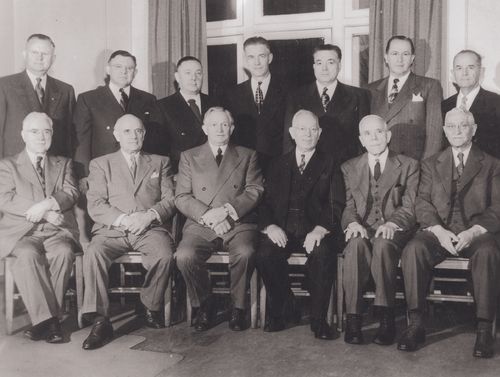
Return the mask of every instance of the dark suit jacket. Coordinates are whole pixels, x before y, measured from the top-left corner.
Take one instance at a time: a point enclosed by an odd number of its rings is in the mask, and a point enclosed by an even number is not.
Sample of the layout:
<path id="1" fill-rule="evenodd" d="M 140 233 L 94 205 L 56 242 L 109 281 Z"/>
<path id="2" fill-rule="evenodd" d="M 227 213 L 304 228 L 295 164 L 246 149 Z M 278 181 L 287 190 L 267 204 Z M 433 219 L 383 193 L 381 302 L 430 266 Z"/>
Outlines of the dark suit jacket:
<path id="1" fill-rule="evenodd" d="M 79 194 L 73 174 L 72 162 L 69 158 L 47 155 L 45 166 L 45 193 L 42 185 L 26 151 L 24 150 L 18 154 L 4 159 L 0 161 L 0 210 L 4 216 L 0 219 L 0 257 L 5 257 L 11 252 L 17 242 L 24 236 L 36 225 L 25 218 L 25 212 L 32 206 L 50 196 L 56 200 L 64 217 L 64 223 L 59 227 L 77 242 L 78 238 L 78 229 L 73 213 L 73 207 L 78 198 Z"/>
<path id="2" fill-rule="evenodd" d="M 336 161 L 343 162 L 362 153 L 358 135 L 359 121 L 366 115 L 370 113 L 369 100 L 369 94 L 366 90 L 346 85 L 339 82 L 325 113 L 316 83 L 313 83 L 299 89 L 292 93 L 287 102 L 284 142 L 284 152 L 291 151 L 293 143 L 288 130 L 291 126 L 294 114 L 301 109 L 309 110 L 318 116 L 322 132 L 318 145 L 318 149 L 333 155 Z"/>
<path id="3" fill-rule="evenodd" d="M 283 136 L 283 130 L 287 92 L 283 84 L 275 76 L 271 76 L 271 78 L 262 109 L 261 114 L 258 113 L 251 85 L 251 80 L 246 81 L 229 90 L 225 96 L 224 105 L 231 113 L 235 121 L 235 129 L 232 135 L 232 141 L 237 144 L 256 150 L 262 167 L 266 166 L 271 158 L 282 154 Z"/>
<path id="4" fill-rule="evenodd" d="M 441 114 L 440 105 L 443 98 L 441 84 L 436 80 L 411 73 L 392 105 L 388 105 L 388 77 L 369 84 L 368 88 L 371 93 L 371 113 L 381 116 L 387 123 L 392 133 L 390 147 L 395 153 L 403 154 L 418 160 L 429 157 L 441 150 L 443 143 L 443 122 Z"/>
<path id="5" fill-rule="evenodd" d="M 180 153 L 191 148 L 198 146 L 204 143 L 207 139 L 202 129 L 202 122 L 198 120 L 186 101 L 179 92 L 173 94 L 157 101 L 152 118 L 156 128 L 160 129 L 162 144 L 162 149 L 159 153 L 163 155 L 169 155 L 176 173 L 179 161 Z M 217 100 L 200 92 L 201 104 L 201 112 L 202 118 L 208 109 L 218 104 Z"/>
<path id="6" fill-rule="evenodd" d="M 419 162 L 413 159 L 390 151 L 384 169 L 378 181 L 379 191 L 382 202 L 382 214 L 384 222 L 390 221 L 398 225 L 404 231 L 408 231 L 415 227 L 415 201 L 419 177 Z M 368 163 L 368 153 L 364 154 L 348 161 L 341 166 L 346 186 L 346 207 L 342 216 L 342 229 L 346 229 L 350 223 L 357 222 L 363 226 L 367 214 L 367 204 L 370 187 L 370 171 Z"/>
<path id="7" fill-rule="evenodd" d="M 479 148 L 485 152 L 497 158 L 500 158 L 500 95 L 481 88 L 474 101 L 470 107 L 470 111 L 474 116 L 477 125 L 477 129 L 474 140 Z M 442 102 L 441 106 L 444 119 L 446 113 L 455 107 L 458 94 L 455 94 Z"/>
<path id="8" fill-rule="evenodd" d="M 481 151 L 477 146 L 473 145 L 465 165 L 458 187 L 459 197 L 461 201 L 466 228 L 476 224 L 483 226 L 489 232 L 495 235 L 498 245 L 500 245 L 500 161 Z M 445 227 L 451 208 L 453 159 L 451 146 L 442 152 L 422 162 L 421 179 L 416 202 L 416 215 L 422 229 L 436 225 L 441 225 Z"/>
<path id="9" fill-rule="evenodd" d="M 170 219 L 175 212 L 173 176 L 168 157 L 141 153 L 138 160 L 136 176 L 135 180 L 133 179 L 126 161 L 121 151 L 119 151 L 96 158 L 90 162 L 90 172 L 88 178 L 89 189 L 87 193 L 88 209 L 89 214 L 94 221 L 93 234 L 97 233 L 113 237 L 119 237 L 124 235 L 123 229 L 111 226 L 121 214 L 126 214 L 153 209 L 158 213 L 161 219 L 161 224 L 153 224 L 153 226 L 161 226 L 166 229 L 170 229 Z"/>
<path id="10" fill-rule="evenodd" d="M 331 156 L 317 149 L 307 164 L 304 174 L 307 179 L 307 183 L 304 189 L 304 195 L 306 202 L 306 215 L 311 224 L 320 225 L 334 234 L 340 234 L 340 220 L 345 201 L 344 183 L 338 166 Z M 294 150 L 273 160 L 270 165 L 266 175 L 264 199 L 259 208 L 259 229 L 264 229 L 271 224 L 275 224 L 286 230 L 290 194 L 292 171 L 297 164 Z"/>
<path id="11" fill-rule="evenodd" d="M 235 210 L 239 218 L 232 230 L 221 237 L 230 238 L 237 232 L 256 228 L 257 216 L 255 209 L 259 203 L 263 190 L 263 179 L 260 167 L 257 162 L 257 152 L 244 147 L 229 144 L 224 154 L 221 164 L 218 167 L 208 142 L 204 144 L 181 153 L 179 172 L 177 176 L 175 204 L 179 211 L 187 217 L 183 232 L 195 233 L 210 241 L 218 237 L 214 231 L 199 224 L 198 221 L 204 213 L 212 207 L 219 207 L 227 203 L 231 204 Z"/>
<path id="12" fill-rule="evenodd" d="M 74 148 L 74 132 L 72 122 L 72 114 L 75 103 L 75 96 L 73 87 L 48 75 L 46 85 L 43 107 L 40 103 L 27 73 L 24 71 L 20 73 L 0 78 L 0 158 L 14 155 L 22 151 L 25 146 L 21 136 L 22 122 L 26 115 L 33 111 L 44 112 L 53 120 L 53 134 L 50 152 L 55 155 L 61 155 L 67 157 L 72 157 Z"/>
<path id="13" fill-rule="evenodd" d="M 83 177 L 88 176 L 89 163 L 91 159 L 119 150 L 119 144 L 113 136 L 113 131 L 116 120 L 126 113 L 133 114 L 142 120 L 146 128 L 146 134 L 143 149 L 148 152 L 150 148 L 148 141 L 156 138 L 149 131 L 149 117 L 156 100 L 156 96 L 130 86 L 130 93 L 127 111 L 122 108 L 107 85 L 105 85 L 79 95 L 73 119 L 76 131 L 77 143 L 74 159 L 76 164 L 78 176 Z"/>

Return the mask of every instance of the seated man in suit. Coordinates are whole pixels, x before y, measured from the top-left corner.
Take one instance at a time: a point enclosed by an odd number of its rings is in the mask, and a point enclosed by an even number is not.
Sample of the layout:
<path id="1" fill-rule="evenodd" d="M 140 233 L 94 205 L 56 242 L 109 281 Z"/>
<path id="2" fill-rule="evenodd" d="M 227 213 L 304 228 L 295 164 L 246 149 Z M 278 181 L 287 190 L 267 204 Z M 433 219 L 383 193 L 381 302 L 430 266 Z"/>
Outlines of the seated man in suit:
<path id="1" fill-rule="evenodd" d="M 334 339 L 335 333 L 326 321 L 328 307 L 334 276 L 337 251 L 341 248 L 342 238 L 340 219 L 345 200 L 344 185 L 338 164 L 331 156 L 316 148 L 321 132 L 317 115 L 306 110 L 299 110 L 293 118 L 291 127 L 289 131 L 296 144 L 296 149 L 272 161 L 266 174 L 264 199 L 259 211 L 259 228 L 261 232 L 260 243 L 257 255 L 257 267 L 263 278 L 269 297 L 269 315 L 263 331 L 279 331 L 284 329 L 286 314 L 287 301 L 293 300 L 293 295 L 290 289 L 287 260 L 291 253 L 301 251 L 308 255 L 307 267 L 311 300 L 311 328 L 316 338 L 323 339 Z"/>
<path id="2" fill-rule="evenodd" d="M 361 118 L 369 113 L 369 94 L 367 90 L 347 85 L 337 80 L 341 67 L 342 52 L 338 46 L 327 44 L 316 47 L 313 52 L 313 68 L 316 81 L 294 91 L 288 98 L 285 121 L 284 146 L 283 150 L 285 153 L 293 149 L 292 139 L 288 135 L 288 130 L 291 126 L 293 116 L 298 110 L 303 109 L 313 112 L 319 119 L 319 123 L 322 130 L 322 135 L 318 144 L 318 149 L 332 155 L 340 163 L 359 155 L 361 150 L 357 136 L 358 125 Z"/>
<path id="3" fill-rule="evenodd" d="M 85 289 L 82 313 L 86 314 L 86 319 L 93 319 L 94 325 L 88 337 L 83 343 L 83 348 L 88 350 L 100 347 L 113 338 L 113 329 L 109 320 L 108 279 L 108 270 L 113 260 L 127 252 L 132 250 L 141 252 L 143 265 L 147 271 L 140 296 L 144 311 L 145 326 L 158 329 L 164 327 L 161 317 L 161 311 L 164 295 L 173 265 L 173 249 L 172 240 L 168 231 L 170 220 L 175 211 L 172 173 L 168 157 L 148 154 L 141 151 L 145 130 L 141 120 L 132 114 L 126 114 L 118 119 L 114 128 L 114 136 L 121 146 L 119 151 L 96 158 L 90 162 L 89 187 L 87 195 L 89 213 L 94 222 L 92 241 L 85 252 L 83 262 Z"/>
<path id="4" fill-rule="evenodd" d="M 209 328 L 213 319 L 214 309 L 208 272 L 205 263 L 212 252 L 223 249 L 229 251 L 229 265 L 231 285 L 230 290 L 233 308 L 229 325 L 230 329 L 237 331 L 245 329 L 245 300 L 248 283 L 254 267 L 254 254 L 258 237 L 256 208 L 263 192 L 262 174 L 257 162 L 257 155 L 255 151 L 229 143 L 229 139 L 234 127 L 232 115 L 220 106 L 208 109 L 204 117 L 203 130 L 209 139 L 206 143 L 181 153 L 176 190 L 175 203 L 180 212 L 188 218 L 183 229 L 183 236 L 176 252 L 176 263 L 185 280 L 192 306 L 198 308 L 195 320 L 195 330 L 203 331 Z"/>
<path id="5" fill-rule="evenodd" d="M 17 257 L 13 267 L 14 279 L 27 309 L 33 326 L 24 332 L 24 335 L 33 340 L 45 339 L 48 343 L 59 343 L 63 341 L 59 320 L 64 296 L 74 261 L 74 252 L 79 250 L 77 228 L 72 209 L 79 195 L 73 175 L 71 159 L 54 156 L 48 153 L 51 143 L 53 131 L 51 118 L 44 113 L 32 112 L 23 121 L 21 134 L 26 148 L 18 154 L 0 161 L 0 211 L 4 214 L 0 221 L 0 257 L 11 256 Z"/>
<path id="6" fill-rule="evenodd" d="M 441 127 L 442 121 L 440 106 L 442 99 L 442 90 L 440 82 L 434 79 L 416 75 L 410 70 L 415 58 L 415 48 L 412 40 L 405 36 L 397 35 L 390 38 L 387 43 L 385 53 L 385 62 L 389 69 L 389 76 L 369 84 L 368 88 L 371 93 L 371 113 L 381 116 L 387 123 L 392 133 L 391 149 L 398 154 L 403 154 L 418 160 L 429 157 L 442 149 L 443 135 Z"/>
<path id="7" fill-rule="evenodd" d="M 416 217 L 421 229 L 402 251 L 401 263 L 404 279 L 406 301 L 409 312 L 409 325 L 398 342 L 398 349 L 406 351 L 415 351 L 419 344 L 425 342 L 425 329 L 423 323 L 423 311 L 433 267 L 448 257 L 458 256 L 470 258 L 469 264 L 472 276 L 473 293 L 476 305 L 477 327 L 477 336 L 472 355 L 483 358 L 492 357 L 494 352 L 494 340 L 492 334 L 492 322 L 495 318 L 500 279 L 500 161 L 481 151 L 472 141 L 477 128 L 472 113 L 455 108 L 446 114 L 444 131 L 451 147 L 422 162 L 421 180 L 416 201 Z"/>
<path id="8" fill-rule="evenodd" d="M 351 344 L 363 344 L 362 323 L 362 293 L 372 274 L 376 287 L 374 305 L 378 307 L 380 316 L 380 326 L 373 342 L 382 345 L 391 345 L 395 340 L 395 318 L 394 313 L 397 269 L 402 249 L 414 233 L 415 224 L 414 205 L 419 177 L 419 165 L 416 160 L 393 152 L 387 147 L 392 137 L 385 121 L 377 115 L 368 115 L 361 120 L 359 127 L 359 139 L 368 152 L 343 164 L 342 169 L 346 186 L 346 207 L 342 216 L 342 226 L 347 244 L 344 250 L 344 275 L 343 283 L 346 301 L 347 323 L 344 341 Z"/>
<path id="9" fill-rule="evenodd" d="M 159 129 L 162 149 L 157 153 L 170 156 L 174 172 L 177 172 L 180 153 L 186 150 L 202 144 L 206 142 L 206 136 L 202 130 L 203 116 L 207 109 L 218 104 L 215 99 L 201 92 L 203 80 L 203 71 L 201 63 L 198 59 L 192 56 L 185 56 L 178 61 L 175 76 L 179 89 L 176 93 L 157 101 L 152 119 L 155 127 Z"/>
<path id="10" fill-rule="evenodd" d="M 485 152 L 497 158 L 500 158 L 500 95 L 482 88 L 479 82 L 484 71 L 482 64 L 482 58 L 478 53 L 472 50 L 461 50 L 454 58 L 452 72 L 455 82 L 459 89 L 459 92 L 443 101 L 441 105 L 443 115 L 455 107 L 460 107 L 470 111 L 473 115 L 477 125 L 477 131 L 474 137 L 474 140 L 479 148 Z"/>

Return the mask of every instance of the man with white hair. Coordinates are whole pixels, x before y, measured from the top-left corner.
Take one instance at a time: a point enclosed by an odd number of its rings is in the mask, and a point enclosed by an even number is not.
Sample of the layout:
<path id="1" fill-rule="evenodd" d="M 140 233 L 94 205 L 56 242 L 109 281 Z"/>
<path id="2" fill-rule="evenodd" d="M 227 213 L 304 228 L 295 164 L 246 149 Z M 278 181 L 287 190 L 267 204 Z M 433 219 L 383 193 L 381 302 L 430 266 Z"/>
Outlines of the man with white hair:
<path id="1" fill-rule="evenodd" d="M 45 113 L 33 112 L 25 117 L 22 127 L 21 136 L 25 144 L 24 151 L 0 161 L 0 210 L 4 216 L 0 219 L 0 257 L 12 256 L 16 258 L 13 267 L 14 279 L 27 309 L 33 326 L 24 332 L 25 336 L 33 340 L 45 339 L 48 343 L 61 343 L 63 338 L 59 320 L 63 300 L 74 261 L 74 252 L 79 250 L 77 228 L 72 209 L 79 195 L 73 175 L 71 159 L 51 155 L 47 152 L 51 145 L 53 131 L 52 120 Z"/>

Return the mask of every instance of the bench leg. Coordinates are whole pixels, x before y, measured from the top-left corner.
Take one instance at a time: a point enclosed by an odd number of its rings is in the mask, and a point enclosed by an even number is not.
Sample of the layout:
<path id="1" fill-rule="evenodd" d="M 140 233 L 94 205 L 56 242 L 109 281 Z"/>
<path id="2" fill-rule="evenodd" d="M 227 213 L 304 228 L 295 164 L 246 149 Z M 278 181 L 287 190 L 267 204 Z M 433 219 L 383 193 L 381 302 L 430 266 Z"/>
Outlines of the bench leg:
<path id="1" fill-rule="evenodd" d="M 344 303 L 343 297 L 344 299 L 343 282 L 343 257 L 339 255 L 337 259 L 337 316 L 337 328 L 339 332 L 343 332 L 343 307 Z"/>
<path id="2" fill-rule="evenodd" d="M 186 318 L 188 325 L 188 326 L 192 326 L 192 310 L 191 301 L 188 292 L 186 288 Z"/>
<path id="3" fill-rule="evenodd" d="M 5 258 L 5 295 L 6 317 L 6 334 L 11 335 L 13 331 L 14 302 L 14 294 L 15 286 L 14 279 L 12 273 L 12 266 L 14 259 L 12 258 Z"/>
<path id="4" fill-rule="evenodd" d="M 165 292 L 164 301 L 164 312 L 165 326 L 170 328 L 171 324 L 171 316 L 172 294 L 172 290 L 173 280 L 172 276 L 170 276 L 167 287 Z"/>
<path id="5" fill-rule="evenodd" d="M 76 289 L 77 315 L 78 327 L 81 328 L 83 327 L 82 320 L 82 316 L 81 309 L 83 305 L 83 292 L 84 287 L 83 270 L 83 255 L 77 255 L 75 261 L 75 269 Z"/>
<path id="6" fill-rule="evenodd" d="M 266 298 L 267 294 L 265 286 L 261 278 L 260 280 L 260 325 L 263 329 L 265 325 L 266 311 Z"/>
<path id="7" fill-rule="evenodd" d="M 255 269 L 251 277 L 250 286 L 251 311 L 251 328 L 254 329 L 258 327 L 258 322 L 257 324 L 258 318 L 258 283 L 257 272 Z"/>

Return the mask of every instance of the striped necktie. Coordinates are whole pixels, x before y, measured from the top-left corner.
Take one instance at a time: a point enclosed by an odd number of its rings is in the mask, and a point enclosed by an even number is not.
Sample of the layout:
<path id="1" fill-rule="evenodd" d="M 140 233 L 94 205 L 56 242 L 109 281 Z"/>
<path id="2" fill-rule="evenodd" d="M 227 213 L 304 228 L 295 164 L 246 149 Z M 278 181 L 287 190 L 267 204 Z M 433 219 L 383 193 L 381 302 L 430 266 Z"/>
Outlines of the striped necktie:
<path id="1" fill-rule="evenodd" d="M 388 100 L 389 104 L 392 104 L 396 98 L 399 92 L 398 89 L 398 85 L 399 79 L 397 78 L 395 78 L 393 82 L 393 87 L 392 85 L 391 91 L 388 97 Z"/>

